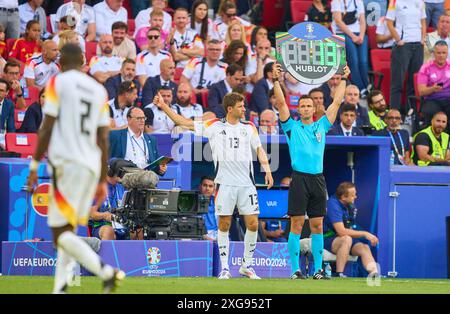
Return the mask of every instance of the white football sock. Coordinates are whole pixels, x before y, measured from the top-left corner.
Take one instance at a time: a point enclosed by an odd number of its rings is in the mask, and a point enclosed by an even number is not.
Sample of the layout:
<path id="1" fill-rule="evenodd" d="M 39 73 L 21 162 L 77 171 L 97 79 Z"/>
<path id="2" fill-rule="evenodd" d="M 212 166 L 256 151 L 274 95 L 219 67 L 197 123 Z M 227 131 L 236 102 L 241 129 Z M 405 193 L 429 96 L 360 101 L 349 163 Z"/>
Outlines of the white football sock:
<path id="1" fill-rule="evenodd" d="M 73 260 L 73 258 L 69 255 L 60 247 L 57 250 L 57 263 L 55 269 L 55 277 L 53 293 L 55 294 L 64 293 L 63 289 L 68 285 L 68 280 L 71 270 L 70 268 Z"/>
<path id="2" fill-rule="evenodd" d="M 221 264 L 221 268 L 225 270 L 225 268 L 229 270 L 228 258 L 229 254 L 229 232 L 223 232 L 219 230 L 218 231 L 218 235 L 217 239 L 220 257 Z"/>
<path id="3" fill-rule="evenodd" d="M 72 232 L 66 231 L 61 234 L 58 239 L 58 246 L 62 247 L 65 252 L 71 256 L 90 272 L 100 277 L 101 279 L 106 280 L 112 277 L 114 271 L 112 267 L 108 265 L 103 265 L 100 258 L 91 248 L 88 244 Z"/>
<path id="4" fill-rule="evenodd" d="M 244 267 L 248 267 L 252 265 L 254 252 L 255 252 L 257 239 L 257 231 L 251 231 L 247 229 L 245 234 L 244 241 L 244 257 L 242 265 Z"/>

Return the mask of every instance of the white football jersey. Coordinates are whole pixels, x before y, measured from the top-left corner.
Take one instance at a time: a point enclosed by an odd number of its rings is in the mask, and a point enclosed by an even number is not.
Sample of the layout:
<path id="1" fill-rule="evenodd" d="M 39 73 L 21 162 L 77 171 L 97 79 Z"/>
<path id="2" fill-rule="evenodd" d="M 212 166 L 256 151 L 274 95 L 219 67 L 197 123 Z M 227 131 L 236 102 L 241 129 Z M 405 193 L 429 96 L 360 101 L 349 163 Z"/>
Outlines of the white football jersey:
<path id="1" fill-rule="evenodd" d="M 217 64 L 212 67 L 209 66 L 207 62 L 202 59 L 204 58 L 192 58 L 183 70 L 182 75 L 189 79 L 193 88 L 209 88 L 213 84 L 225 79 L 226 77 L 226 72 L 227 64 L 219 61 Z M 201 77 L 203 62 L 204 61 L 203 77 Z"/>
<path id="2" fill-rule="evenodd" d="M 214 183 L 235 186 L 254 186 L 253 157 L 253 151 L 262 146 L 261 144 L 258 132 L 253 123 L 246 121 L 242 121 L 234 125 L 228 123 L 225 119 L 215 119 L 204 121 L 194 121 L 195 135 L 208 138 L 212 152 L 216 175 Z"/>
<path id="3" fill-rule="evenodd" d="M 97 144 L 97 128 L 109 126 L 109 107 L 107 101 L 107 93 L 103 86 L 94 79 L 83 73 L 75 70 L 71 70 L 52 77 L 47 85 L 45 93 L 46 97 L 43 113 L 56 118 L 49 146 L 48 155 L 50 163 L 56 167 L 68 162 L 75 163 L 92 170 L 98 176 L 101 169 L 101 151 Z"/>
<path id="4" fill-rule="evenodd" d="M 146 75 L 148 77 L 152 77 L 156 76 L 160 74 L 160 64 L 162 60 L 168 59 L 172 59 L 171 55 L 168 51 L 160 50 L 156 55 L 146 50 L 139 52 L 136 58 L 136 76 Z"/>

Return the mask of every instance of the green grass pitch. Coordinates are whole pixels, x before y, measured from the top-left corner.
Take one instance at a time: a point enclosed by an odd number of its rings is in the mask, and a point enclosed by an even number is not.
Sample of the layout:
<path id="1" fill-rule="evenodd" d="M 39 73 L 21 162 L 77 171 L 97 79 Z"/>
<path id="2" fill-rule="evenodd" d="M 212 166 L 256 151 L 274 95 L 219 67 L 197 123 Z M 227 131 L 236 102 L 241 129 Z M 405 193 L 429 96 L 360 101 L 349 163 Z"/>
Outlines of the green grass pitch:
<path id="1" fill-rule="evenodd" d="M 393 279 L 385 278 L 381 279 L 380 286 L 368 286 L 366 278 L 334 278 L 329 281 L 302 280 L 276 279 L 251 280 L 246 278 L 233 278 L 229 280 L 219 280 L 215 278 L 159 277 L 128 277 L 121 284 L 115 293 L 132 294 L 146 293 L 155 294 L 208 294 L 212 292 L 219 294 L 275 294 L 279 293 L 288 294 L 346 293 L 381 294 L 387 293 L 392 294 L 401 293 L 450 294 L 450 280 L 442 279 L 419 280 L 415 279 Z M 0 276 L 0 293 L 7 293 L 46 294 L 51 292 L 53 283 L 53 277 L 38 277 Z M 101 283 L 99 279 L 94 277 L 80 277 L 80 286 L 70 287 L 68 293 L 101 293 Z"/>

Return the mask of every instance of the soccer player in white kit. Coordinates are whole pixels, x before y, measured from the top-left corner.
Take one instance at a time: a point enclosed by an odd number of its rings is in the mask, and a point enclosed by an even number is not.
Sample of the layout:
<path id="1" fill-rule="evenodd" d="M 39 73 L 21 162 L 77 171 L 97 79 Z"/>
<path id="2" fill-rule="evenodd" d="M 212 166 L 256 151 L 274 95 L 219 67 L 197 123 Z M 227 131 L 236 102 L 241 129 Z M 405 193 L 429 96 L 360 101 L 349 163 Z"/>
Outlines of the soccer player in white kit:
<path id="1" fill-rule="evenodd" d="M 77 225 L 86 225 L 93 199 L 100 205 L 107 194 L 106 174 L 107 170 L 109 122 L 109 109 L 106 102 L 107 96 L 106 90 L 92 78 L 79 71 L 84 62 L 81 50 L 77 45 L 67 44 L 61 50 L 60 62 L 62 73 L 51 78 L 46 87 L 46 99 L 43 111 L 45 115 L 39 134 L 38 146 L 31 162 L 27 186 L 31 190 L 37 181 L 37 170 L 39 162 L 48 149 L 48 158 L 49 170 L 53 178 L 49 196 L 48 223 L 53 233 L 54 244 L 57 249 L 58 260 L 55 272 L 54 293 L 65 293 L 71 273 L 70 266 L 76 261 L 103 280 L 104 293 L 110 293 L 116 286 L 118 280 L 122 280 L 126 276 L 123 272 L 103 263 L 98 255 L 81 239 L 76 234 Z"/>
<path id="2" fill-rule="evenodd" d="M 239 270 L 240 274 L 251 279 L 260 279 L 251 266 L 256 245 L 257 239 L 259 206 L 258 208 L 257 193 L 253 175 L 252 150 L 256 150 L 258 158 L 266 174 L 265 179 L 268 189 L 272 187 L 273 180 L 266 153 L 261 144 L 257 129 L 251 122 L 243 121 L 245 114 L 244 97 L 236 93 L 229 93 L 224 97 L 223 102 L 227 116 L 223 119 L 215 119 L 204 121 L 193 121 L 175 113 L 163 100 L 159 92 L 153 103 L 160 108 L 178 125 L 194 131 L 197 136 L 203 136 L 209 139 L 216 172 L 215 182 L 216 186 L 215 203 L 216 214 L 219 218 L 219 229 L 217 238 L 222 269 L 218 277 L 220 279 L 228 279 L 232 277 L 229 271 L 229 230 L 234 209 L 237 205 L 240 214 L 244 216 L 246 227 L 244 242 L 244 256 L 242 265 Z"/>

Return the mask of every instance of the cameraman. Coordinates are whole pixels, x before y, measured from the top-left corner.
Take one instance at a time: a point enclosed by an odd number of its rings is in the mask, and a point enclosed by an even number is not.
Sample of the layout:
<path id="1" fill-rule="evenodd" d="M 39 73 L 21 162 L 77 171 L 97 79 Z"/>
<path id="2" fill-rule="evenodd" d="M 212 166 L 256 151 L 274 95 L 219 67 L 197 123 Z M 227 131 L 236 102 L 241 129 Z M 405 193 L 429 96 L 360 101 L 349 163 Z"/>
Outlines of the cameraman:
<path id="1" fill-rule="evenodd" d="M 91 232 L 91 236 L 95 237 L 101 240 L 113 240 L 118 239 L 123 240 L 128 238 L 128 230 L 122 228 L 120 229 L 114 229 L 112 223 L 112 217 L 111 210 L 120 207 L 122 198 L 125 191 L 124 187 L 119 183 L 120 177 L 119 178 L 120 164 L 122 160 L 113 158 L 109 161 L 107 177 L 108 189 L 108 194 L 105 200 L 101 206 L 95 205 L 91 207 L 89 225 Z"/>

